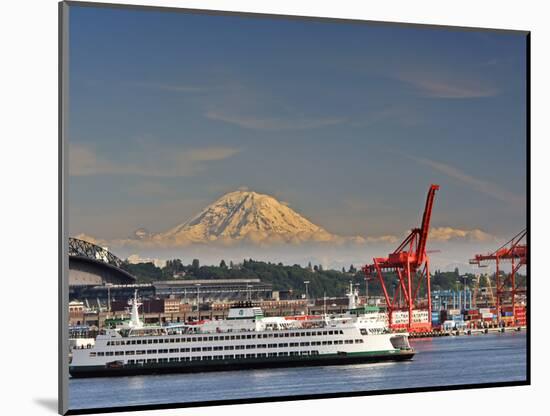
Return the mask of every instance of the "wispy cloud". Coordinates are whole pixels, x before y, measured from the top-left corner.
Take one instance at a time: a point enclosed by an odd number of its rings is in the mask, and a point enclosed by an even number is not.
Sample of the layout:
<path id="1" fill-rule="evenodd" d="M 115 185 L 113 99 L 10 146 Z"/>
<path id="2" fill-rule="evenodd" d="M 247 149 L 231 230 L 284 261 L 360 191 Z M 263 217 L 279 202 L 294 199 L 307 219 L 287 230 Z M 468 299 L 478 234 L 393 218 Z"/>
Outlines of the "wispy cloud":
<path id="1" fill-rule="evenodd" d="M 438 73 L 433 73 L 422 71 L 417 72 L 399 72 L 395 78 L 413 87 L 423 96 L 433 98 L 462 99 L 489 97 L 497 95 L 499 91 L 496 87 L 476 79 L 471 79 L 457 78 L 450 75 Z"/>
<path id="2" fill-rule="evenodd" d="M 138 87 L 155 89 L 174 92 L 202 92 L 213 89 L 209 86 L 183 84 L 161 83 L 145 82 L 134 82 L 130 84 Z"/>
<path id="3" fill-rule="evenodd" d="M 467 230 L 450 227 L 435 227 L 430 230 L 429 239 L 436 241 L 457 241 L 464 240 L 472 242 L 486 242 L 497 241 L 496 237 L 483 231 L 479 229 L 475 229 Z"/>
<path id="4" fill-rule="evenodd" d="M 525 204 L 525 197 L 514 193 L 503 188 L 499 185 L 495 183 L 477 178 L 464 172 L 457 168 L 448 164 L 431 160 L 426 158 L 421 158 L 409 155 L 404 155 L 407 157 L 415 161 L 447 176 L 457 180 L 469 186 L 473 189 L 497 199 L 501 201 L 517 205 Z"/>
<path id="5" fill-rule="evenodd" d="M 120 160 L 115 160 L 99 153 L 92 147 L 77 143 L 71 143 L 69 147 L 69 176 L 115 175 L 134 175 L 154 177 L 170 177 L 191 176 L 204 169 L 207 162 L 217 161 L 229 158 L 239 153 L 241 149 L 220 146 L 180 149 L 182 148 L 166 148 L 158 149 L 148 146 L 137 151 L 130 151 Z"/>
<path id="6" fill-rule="evenodd" d="M 234 115 L 218 111 L 207 111 L 205 115 L 208 119 L 228 123 L 249 129 L 273 131 L 280 130 L 303 130 L 319 128 L 339 124 L 346 122 L 344 118 L 331 117 L 319 118 L 297 117 L 290 116 L 288 117 L 276 117 L 245 115 Z"/>

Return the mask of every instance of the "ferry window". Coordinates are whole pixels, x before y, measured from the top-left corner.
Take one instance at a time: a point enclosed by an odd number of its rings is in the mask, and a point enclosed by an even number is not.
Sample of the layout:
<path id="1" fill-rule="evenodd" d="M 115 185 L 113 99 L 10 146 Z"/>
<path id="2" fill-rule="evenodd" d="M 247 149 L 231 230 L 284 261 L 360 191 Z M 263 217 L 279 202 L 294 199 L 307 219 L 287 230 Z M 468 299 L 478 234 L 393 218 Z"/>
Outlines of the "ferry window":
<path id="1" fill-rule="evenodd" d="M 178 343 L 182 341 L 181 340 L 180 338 L 176 338 L 175 341 L 176 342 Z"/>
<path id="2" fill-rule="evenodd" d="M 164 343 L 165 341 L 165 339 L 161 339 L 163 338 L 159 339 L 159 343 Z"/>
<path id="3" fill-rule="evenodd" d="M 131 343 L 133 345 L 137 344 L 136 343 L 136 340 L 131 340 L 130 344 Z"/>
<path id="4" fill-rule="evenodd" d="M 126 351 L 125 354 L 128 355 L 134 355 L 135 352 L 133 351 Z"/>
<path id="5" fill-rule="evenodd" d="M 322 345 L 327 345 L 327 341 L 322 341 Z"/>
<path id="6" fill-rule="evenodd" d="M 343 330 L 340 330 L 340 334 L 343 335 Z"/>
<path id="7" fill-rule="evenodd" d="M 244 349 L 244 345 L 239 345 L 235 346 L 235 349 L 237 350 L 241 349 L 240 350 Z"/>
<path id="8" fill-rule="evenodd" d="M 268 357 L 276 357 L 277 355 L 277 353 L 275 352 L 270 352 L 272 353 L 268 353 Z"/>
<path id="9" fill-rule="evenodd" d="M 212 357 L 210 356 L 204 356 L 203 355 L 202 360 L 207 361 L 212 359 Z"/>
<path id="10" fill-rule="evenodd" d="M 265 348 L 268 346 L 265 344 L 259 344 L 258 343 L 257 348 Z"/>
<path id="11" fill-rule="evenodd" d="M 94 352 L 90 352 L 90 357 L 96 357 L 96 353 Z"/>
<path id="12" fill-rule="evenodd" d="M 313 355 L 319 355 L 319 352 L 315 350 L 314 351 L 310 351 L 310 354 Z"/>
<path id="13" fill-rule="evenodd" d="M 158 339 L 154 339 L 153 342 L 153 343 L 157 344 L 158 343 Z"/>
<path id="14" fill-rule="evenodd" d="M 172 362 L 176 362 L 180 360 L 176 357 L 172 357 L 174 358 L 170 358 L 169 361 Z"/>
<path id="15" fill-rule="evenodd" d="M 275 337 L 279 337 L 279 334 L 275 333 L 274 336 Z"/>
<path id="16" fill-rule="evenodd" d="M 156 363 L 157 361 L 157 359 L 147 359 L 147 361 L 145 362 L 150 363 Z"/>
<path id="17" fill-rule="evenodd" d="M 246 358 L 255 358 L 255 354 L 246 354 Z"/>
<path id="18" fill-rule="evenodd" d="M 301 355 L 309 355 L 309 351 L 303 351 L 302 350 Z"/>
<path id="19" fill-rule="evenodd" d="M 166 349 L 159 349 L 158 351 L 161 355 L 162 353 L 166 353 L 169 351 Z"/>
<path id="20" fill-rule="evenodd" d="M 277 346 L 277 344 L 268 344 L 268 348 L 276 348 Z"/>
<path id="21" fill-rule="evenodd" d="M 289 337 L 289 333 L 285 333 L 284 335 L 285 337 Z"/>
<path id="22" fill-rule="evenodd" d="M 225 345 L 224 350 L 233 350 L 234 348 L 234 346 L 226 346 Z"/>
<path id="23" fill-rule="evenodd" d="M 310 346 L 310 343 L 308 342 L 302 342 L 301 341 L 300 346 Z"/>
<path id="24" fill-rule="evenodd" d="M 158 362 L 163 363 L 169 362 L 168 361 L 168 359 L 166 358 L 160 358 L 158 361 Z"/>
<path id="25" fill-rule="evenodd" d="M 197 340 L 198 339 L 194 337 L 192 338 L 191 339 L 192 342 L 196 342 Z"/>
<path id="26" fill-rule="evenodd" d="M 290 356 L 295 356 L 299 354 L 299 352 L 295 351 L 291 351 L 290 354 Z"/>
<path id="27" fill-rule="evenodd" d="M 203 346 L 202 351 L 212 351 L 212 347 L 204 347 Z"/>
<path id="28" fill-rule="evenodd" d="M 197 352 L 201 350 L 200 347 L 194 347 L 192 348 L 191 349 L 192 352 Z"/>
<path id="29" fill-rule="evenodd" d="M 361 339 L 357 339 L 356 338 L 355 343 L 363 343 L 363 340 Z"/>
<path id="30" fill-rule="evenodd" d="M 108 356 L 113 356 L 114 354 L 112 351 L 110 352 L 106 352 L 105 355 Z"/>
<path id="31" fill-rule="evenodd" d="M 172 353 L 178 353 L 179 351 L 179 349 L 170 349 L 169 352 Z"/>
<path id="32" fill-rule="evenodd" d="M 106 354 L 103 352 L 99 352 L 98 351 L 97 356 L 103 356 Z"/>
<path id="33" fill-rule="evenodd" d="M 116 351 L 115 354 L 117 356 L 124 355 L 124 351 Z"/>
<path id="34" fill-rule="evenodd" d="M 252 349 L 256 348 L 256 346 L 251 344 L 247 345 L 246 344 L 246 349 Z"/>
<path id="35" fill-rule="evenodd" d="M 283 347 L 284 349 L 284 347 L 288 347 L 288 343 L 282 343 L 278 344 L 279 347 Z"/>
<path id="36" fill-rule="evenodd" d="M 333 345 L 333 341 L 332 340 L 328 340 L 330 341 L 327 341 L 328 346 L 329 345 Z"/>
<path id="37" fill-rule="evenodd" d="M 229 338 L 232 340 L 236 339 L 235 338 L 235 336 L 233 335 Z"/>
<path id="38" fill-rule="evenodd" d="M 251 339 L 252 337 L 252 335 L 248 335 L 247 334 L 246 339 Z"/>
<path id="39" fill-rule="evenodd" d="M 307 334 L 305 332 L 301 332 L 300 334 L 301 336 L 305 336 Z"/>
<path id="40" fill-rule="evenodd" d="M 353 340 L 345 340 L 345 344 L 353 344 Z"/>
<path id="41" fill-rule="evenodd" d="M 288 352 L 281 352 L 277 355 L 282 356 L 288 356 Z"/>
<path id="42" fill-rule="evenodd" d="M 221 346 L 214 346 L 213 349 L 214 351 L 218 351 L 223 350 L 223 347 Z"/>
<path id="43" fill-rule="evenodd" d="M 290 347 L 296 347 L 300 344 L 296 342 L 292 342 L 288 345 L 290 345 Z"/>
<path id="44" fill-rule="evenodd" d="M 311 336 L 311 332 L 307 332 L 306 334 L 307 336 Z"/>
<path id="45" fill-rule="evenodd" d="M 183 348 L 179 350 L 182 352 L 190 352 L 190 348 Z"/>
<path id="46" fill-rule="evenodd" d="M 107 346 L 110 346 L 111 345 L 111 341 L 107 341 Z"/>
<path id="47" fill-rule="evenodd" d="M 265 357 L 268 355 L 265 353 L 260 353 L 256 355 L 258 356 L 256 357 L 261 358 Z"/>
<path id="48" fill-rule="evenodd" d="M 135 362 L 135 360 L 128 360 L 128 364 L 134 364 Z"/>
<path id="49" fill-rule="evenodd" d="M 365 328 L 362 328 L 360 329 L 361 335 L 367 335 L 367 330 Z"/>
<path id="50" fill-rule="evenodd" d="M 219 339 L 219 337 L 218 336 L 214 336 L 214 341 L 218 341 Z"/>
<path id="51" fill-rule="evenodd" d="M 323 331 L 322 333 L 323 335 L 327 335 L 327 331 Z"/>
<path id="52" fill-rule="evenodd" d="M 146 353 L 146 351 L 144 350 L 138 350 L 137 352 L 136 350 L 136 355 L 142 355 Z"/>
<path id="53" fill-rule="evenodd" d="M 224 359 L 233 359 L 234 357 L 234 355 L 224 355 Z"/>
<path id="54" fill-rule="evenodd" d="M 200 361 L 201 359 L 201 357 L 199 356 L 194 356 L 196 357 L 192 357 L 192 361 Z"/>

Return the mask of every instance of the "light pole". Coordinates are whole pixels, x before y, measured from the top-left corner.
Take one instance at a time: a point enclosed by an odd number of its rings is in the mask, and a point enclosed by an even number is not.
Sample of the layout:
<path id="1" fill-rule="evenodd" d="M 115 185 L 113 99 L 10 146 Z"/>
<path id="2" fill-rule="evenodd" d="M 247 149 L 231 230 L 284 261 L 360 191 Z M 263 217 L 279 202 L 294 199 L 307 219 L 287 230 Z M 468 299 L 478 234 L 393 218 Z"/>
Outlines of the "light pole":
<path id="1" fill-rule="evenodd" d="M 310 281 L 305 280 L 307 281 L 304 281 L 305 287 L 306 305 L 306 315 L 309 315 L 309 301 L 308 286 L 310 282 Z"/>
<path id="2" fill-rule="evenodd" d="M 466 275 L 462 275 L 461 278 L 463 282 L 463 292 L 464 302 L 463 300 L 464 309 L 466 309 L 466 284 L 468 276 Z"/>
<path id="3" fill-rule="evenodd" d="M 201 320 L 200 319 L 200 284 L 198 283 L 194 285 L 197 287 L 197 321 Z"/>

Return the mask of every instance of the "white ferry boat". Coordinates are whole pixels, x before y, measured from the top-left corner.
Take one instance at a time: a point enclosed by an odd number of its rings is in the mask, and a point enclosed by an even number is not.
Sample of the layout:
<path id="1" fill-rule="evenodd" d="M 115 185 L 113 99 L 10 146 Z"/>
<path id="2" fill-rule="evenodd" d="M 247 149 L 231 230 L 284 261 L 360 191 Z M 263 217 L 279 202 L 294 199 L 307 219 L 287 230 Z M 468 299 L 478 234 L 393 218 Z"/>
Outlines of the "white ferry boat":
<path id="1" fill-rule="evenodd" d="M 182 324 L 163 326 L 146 326 L 139 320 L 137 292 L 131 304 L 131 317 L 130 322 L 116 329 L 109 329 L 98 335 L 93 345 L 77 347 L 71 350 L 70 373 L 72 377 L 114 376 L 184 372 L 215 371 L 244 369 L 324 365 L 336 365 L 368 362 L 410 360 L 415 352 L 409 345 L 407 333 L 390 333 L 383 313 L 353 313 L 354 301 L 350 294 L 350 313 L 309 317 L 264 317 L 260 308 L 244 304 L 231 308 L 226 319 L 202 321 L 194 324 Z"/>

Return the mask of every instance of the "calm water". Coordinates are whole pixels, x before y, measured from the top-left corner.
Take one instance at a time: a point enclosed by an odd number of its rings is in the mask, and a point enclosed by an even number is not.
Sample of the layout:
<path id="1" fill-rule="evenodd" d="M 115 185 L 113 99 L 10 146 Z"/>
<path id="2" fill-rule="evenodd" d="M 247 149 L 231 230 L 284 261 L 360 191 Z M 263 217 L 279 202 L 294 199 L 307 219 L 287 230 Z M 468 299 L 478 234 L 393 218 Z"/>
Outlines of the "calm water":
<path id="1" fill-rule="evenodd" d="M 526 332 L 514 333 L 481 335 L 412 340 L 411 344 L 417 351 L 415 358 L 409 362 L 261 370 L 188 374 L 79 379 L 71 379 L 69 383 L 70 409 L 154 404 L 293 395 L 375 390 L 399 388 L 526 380 Z"/>

